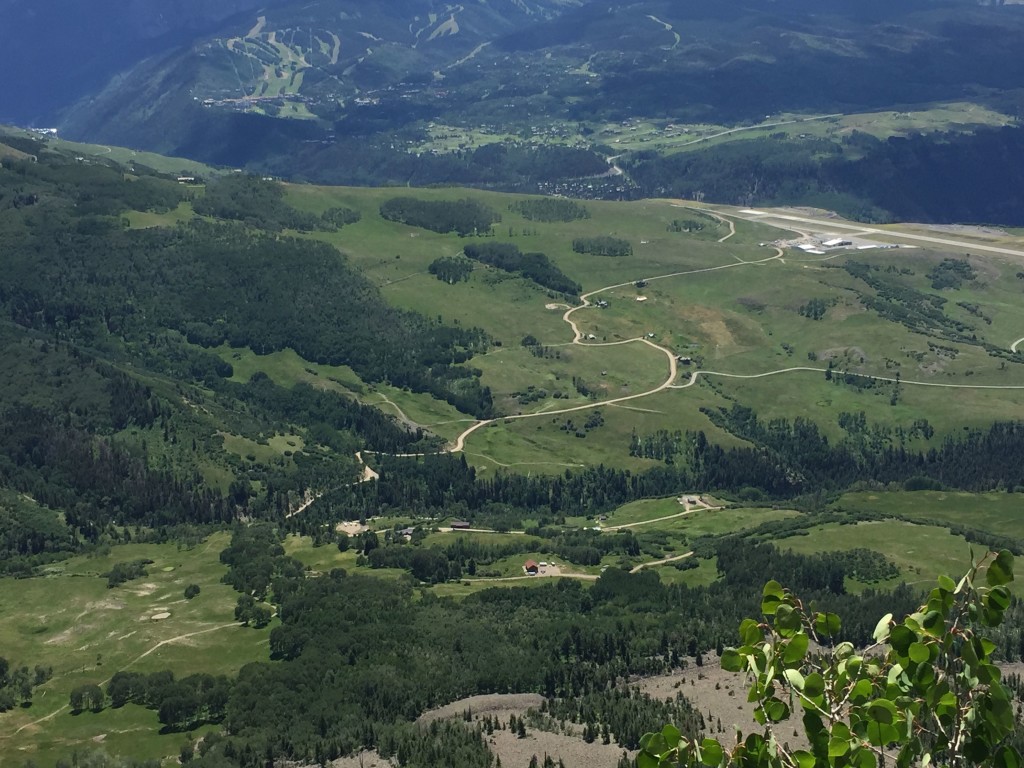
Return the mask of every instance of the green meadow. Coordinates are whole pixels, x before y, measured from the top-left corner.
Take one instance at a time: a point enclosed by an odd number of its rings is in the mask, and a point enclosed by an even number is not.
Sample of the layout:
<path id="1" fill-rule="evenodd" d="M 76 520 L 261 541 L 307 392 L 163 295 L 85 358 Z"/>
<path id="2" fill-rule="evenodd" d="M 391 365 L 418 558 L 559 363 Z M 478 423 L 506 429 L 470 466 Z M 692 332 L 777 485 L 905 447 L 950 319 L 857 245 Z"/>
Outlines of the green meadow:
<path id="1" fill-rule="evenodd" d="M 865 411 L 870 421 L 897 428 L 927 418 L 939 437 L 1020 413 L 1024 400 L 1024 359 L 994 356 L 977 344 L 919 332 L 864 307 L 877 292 L 841 267 L 850 259 L 866 264 L 897 291 L 940 298 L 945 316 L 971 327 L 978 341 L 1004 350 L 1024 333 L 1024 304 L 1015 263 L 1002 257 L 973 255 L 968 260 L 976 277 L 954 290 L 934 290 L 929 274 L 946 258 L 964 255 L 912 249 L 837 252 L 822 260 L 791 250 L 780 253 L 766 244 L 794 233 L 738 217 L 734 209 L 719 208 L 718 219 L 691 203 L 664 199 L 624 203 L 586 201 L 590 218 L 567 222 L 531 222 L 509 208 L 518 196 L 461 189 L 398 190 L 288 186 L 289 203 L 316 214 L 336 205 L 359 209 L 362 219 L 337 231 L 302 234 L 329 242 L 380 287 L 387 301 L 446 323 L 480 327 L 490 335 L 494 346 L 472 359 L 503 417 L 468 437 L 465 455 L 484 472 L 510 468 L 548 473 L 598 462 L 640 470 L 652 463 L 627 456 L 630 436 L 661 430 L 702 430 L 719 443 L 735 446 L 739 441 L 715 427 L 699 409 L 748 405 L 764 418 L 812 417 L 831 437 L 843 437 L 835 421 L 840 413 Z M 383 220 L 377 211 L 385 200 L 408 193 L 428 200 L 476 199 L 502 216 L 492 239 L 545 253 L 590 295 L 592 304 L 570 314 L 582 337 L 579 345 L 563 316 L 574 303 L 523 278 L 478 264 L 467 281 L 451 285 L 427 273 L 435 258 L 456 255 L 471 240 Z M 303 383 L 356 398 L 452 442 L 475 421 L 433 397 L 362 381 L 350 368 L 315 364 L 289 351 L 259 357 L 250 350 L 222 347 L 215 351 L 234 367 L 234 378 L 242 382 L 260 370 L 285 387 Z M 631 242 L 633 255 L 613 258 L 574 253 L 573 238 L 606 234 Z M 869 388 L 824 378 L 829 363 L 837 371 L 902 380 L 897 398 L 893 381 Z M 670 383 L 667 353 L 692 359 Z M 678 220 L 702 222 L 705 229 L 690 233 L 672 230 Z M 819 319 L 811 319 L 804 308 L 816 301 L 827 307 Z M 540 342 L 533 352 L 520 344 L 528 335 Z M 186 214 L 181 210 L 164 215 L 167 223 Z M 226 447 L 238 454 L 241 443 L 228 440 Z M 696 370 L 705 371 L 688 387 Z M 652 392 L 668 382 L 676 387 Z"/>
<path id="2" fill-rule="evenodd" d="M 156 713 L 131 704 L 120 710 L 71 714 L 68 706 L 71 689 L 84 684 L 104 684 L 118 671 L 154 672 L 169 669 L 180 676 L 198 673 L 232 675 L 248 662 L 266 659 L 270 628 L 256 630 L 236 624 L 233 613 L 238 594 L 220 581 L 225 569 L 218 557 L 229 541 L 228 533 L 217 534 L 191 550 L 172 544 L 133 544 L 116 546 L 89 556 L 80 556 L 49 567 L 44 577 L 22 580 L 0 579 L 0 647 L 10 662 L 53 667 L 53 678 L 35 692 L 32 706 L 0 715 L 0 765 L 22 765 L 27 759 L 46 766 L 80 748 L 106 744 L 113 753 L 131 754 L 143 760 L 176 756 L 184 739 L 181 734 L 160 736 Z M 110 589 L 104 575 L 115 563 L 150 558 L 146 576 Z M 189 583 L 199 585 L 201 594 L 188 601 L 182 594 Z"/>
<path id="3" fill-rule="evenodd" d="M 899 568 L 900 576 L 892 584 L 902 581 L 921 585 L 922 590 L 933 583 L 938 576 L 944 574 L 963 574 L 970 566 L 971 545 L 967 540 L 942 527 L 899 520 L 863 521 L 850 525 L 834 523 L 810 528 L 807 536 L 796 536 L 776 542 L 779 548 L 805 554 L 812 554 L 863 548 L 881 553 Z M 860 585 L 850 584 L 854 589 Z"/>

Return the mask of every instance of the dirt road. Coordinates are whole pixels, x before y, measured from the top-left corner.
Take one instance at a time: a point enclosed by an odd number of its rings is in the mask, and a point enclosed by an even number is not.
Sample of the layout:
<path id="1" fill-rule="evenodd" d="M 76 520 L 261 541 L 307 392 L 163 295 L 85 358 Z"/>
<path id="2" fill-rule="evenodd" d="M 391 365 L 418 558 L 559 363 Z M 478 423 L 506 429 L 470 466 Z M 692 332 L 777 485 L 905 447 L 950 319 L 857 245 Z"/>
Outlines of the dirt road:
<path id="1" fill-rule="evenodd" d="M 630 573 L 635 574 L 647 568 L 656 567 L 670 563 L 687 559 L 693 556 L 694 552 L 690 551 L 680 555 L 667 557 L 659 560 L 651 561 L 640 564 L 631 569 Z"/>
<path id="2" fill-rule="evenodd" d="M 663 383 L 645 392 L 567 408 L 515 415 L 478 421 L 459 434 L 453 443 L 442 450 L 446 453 L 464 452 L 468 438 L 482 428 L 496 423 L 560 415 L 606 407 L 642 399 L 670 389 L 686 389 L 695 385 L 701 376 L 715 376 L 740 379 L 755 379 L 791 373 L 808 372 L 825 373 L 825 368 L 794 367 L 747 375 L 698 369 L 683 385 L 674 383 L 679 373 L 674 351 L 641 337 L 614 342 L 588 343 L 573 316 L 580 311 L 593 308 L 592 298 L 603 293 L 633 285 L 638 281 L 651 282 L 673 278 L 708 273 L 745 266 L 763 265 L 775 261 L 784 262 L 784 251 L 777 247 L 773 256 L 752 261 L 738 261 L 720 265 L 640 278 L 599 288 L 581 295 L 581 305 L 565 309 L 562 320 L 572 329 L 573 337 L 569 344 L 587 347 L 615 346 L 624 344 L 643 343 L 665 355 L 669 364 L 668 376 Z M 736 234 L 735 219 L 763 222 L 783 229 L 793 229 L 775 221 L 809 224 L 825 229 L 839 229 L 855 231 L 862 235 L 880 235 L 887 239 L 899 238 L 1018 257 L 1024 261 L 1024 250 L 1012 249 L 916 234 L 892 229 L 877 229 L 825 219 L 797 216 L 775 211 L 746 209 L 734 214 L 694 207 L 698 210 L 730 225 L 730 232 L 718 241 L 724 242 Z M 910 386 L 924 386 L 949 389 L 1024 390 L 1024 385 L 975 385 L 928 382 L 901 379 L 899 383 Z M 834 117 L 842 115 L 826 115 L 726 131 L 715 136 L 742 131 Z M 1022 337 L 1009 347 L 1014 353 L 1024 341 Z M 891 377 L 871 376 L 878 381 L 895 382 Z M 398 454 L 405 457 L 420 457 L 425 454 Z M 680 204 L 675 207 L 693 207 Z M 704 141 L 714 136 L 697 140 Z"/>

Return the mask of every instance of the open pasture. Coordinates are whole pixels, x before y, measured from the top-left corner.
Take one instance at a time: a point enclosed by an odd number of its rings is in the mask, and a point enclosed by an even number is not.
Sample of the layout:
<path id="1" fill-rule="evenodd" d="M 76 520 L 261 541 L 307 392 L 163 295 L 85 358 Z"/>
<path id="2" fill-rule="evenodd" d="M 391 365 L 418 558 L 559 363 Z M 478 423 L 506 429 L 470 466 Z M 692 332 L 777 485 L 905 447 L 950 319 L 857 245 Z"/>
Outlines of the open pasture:
<path id="1" fill-rule="evenodd" d="M 104 684 L 119 670 L 149 673 L 169 669 L 179 676 L 201 673 L 232 675 L 247 662 L 266 659 L 269 629 L 257 630 L 242 627 L 233 620 L 237 593 L 219 580 L 225 571 L 218 554 L 228 545 L 229 534 L 221 532 L 193 549 L 182 549 L 173 544 L 133 544 L 116 546 L 91 556 L 81 556 L 49 567 L 45 577 L 22 580 L 0 579 L 0 646 L 5 657 L 15 663 L 53 667 L 53 678 L 36 691 L 32 706 L 0 715 L 0 765 L 20 765 L 29 759 L 45 766 L 74 750 L 105 743 L 143 760 L 178 755 L 182 734 L 160 736 L 156 713 L 133 705 L 116 712 L 71 714 L 68 705 L 71 690 L 82 684 Z M 110 589 L 104 575 L 115 563 L 150 558 L 146 576 Z M 189 601 L 182 597 L 185 586 L 191 584 L 199 585 L 201 593 Z"/>
<path id="2" fill-rule="evenodd" d="M 860 510 L 888 513 L 923 523 L 957 525 L 1001 536 L 1024 539 L 1024 498 L 1015 493 L 998 492 L 979 494 L 951 491 L 881 492 L 849 492 L 834 503 L 835 507 L 853 511 Z"/>
<path id="3" fill-rule="evenodd" d="M 388 301 L 449 323 L 482 327 L 496 342 L 488 352 L 472 359 L 504 417 L 469 436 L 465 453 L 482 470 L 556 471 L 603 461 L 640 470 L 649 463 L 626 456 L 629 434 L 702 428 L 716 440 L 737 443 L 714 428 L 698 408 L 726 406 L 733 398 L 766 418 L 810 416 L 834 439 L 844 436 L 835 423 L 840 413 L 865 411 L 869 420 L 896 428 L 927 418 L 941 436 L 965 425 L 984 425 L 1022 412 L 1024 373 L 1021 360 L 991 354 L 1024 336 L 1024 304 L 1018 264 L 1012 257 L 974 253 L 967 259 L 973 276 L 956 287 L 936 288 L 933 276 L 947 258 L 963 259 L 971 240 L 961 248 L 838 251 L 821 258 L 786 249 L 781 255 L 770 243 L 794 232 L 737 216 L 735 209 L 720 207 L 711 212 L 681 201 L 651 200 L 630 203 L 582 202 L 591 217 L 567 222 L 530 221 L 510 207 L 521 196 L 457 189 L 364 189 L 288 186 L 288 200 L 298 208 L 316 213 L 337 205 L 359 209 L 363 219 L 336 232 L 311 235 L 334 244 L 381 289 Z M 563 316 L 576 302 L 518 276 L 478 264 L 468 280 L 451 285 L 429 274 L 428 267 L 437 257 L 458 255 L 467 242 L 478 241 L 383 220 L 379 205 L 394 196 L 410 195 L 427 200 L 471 199 L 488 205 L 503 218 L 493 229 L 493 240 L 544 253 L 570 277 L 581 283 L 592 304 L 569 314 L 587 347 L 572 343 L 575 333 Z M 236 350 L 229 355 L 240 379 L 261 368 L 278 381 L 338 387 L 407 421 L 425 425 L 451 442 L 474 422 L 430 397 L 362 384 L 350 370 L 329 371 L 293 356 L 257 360 Z M 609 258 L 573 252 L 573 239 L 602 235 L 628 240 L 633 255 Z M 907 305 L 929 301 L 949 319 L 943 327 L 913 330 L 901 319 Z M 676 387 L 611 406 L 600 402 L 650 392 L 667 381 L 669 353 L 681 358 Z M 825 382 L 825 368 L 901 381 L 898 393 L 895 382 Z M 777 223 L 808 233 L 827 232 L 828 224 Z M 849 260 L 868 266 L 871 283 L 843 268 Z M 535 356 L 520 344 L 529 335 L 546 348 Z M 697 232 L 676 231 L 675 224 L 694 220 L 705 226 Z M 547 416 L 547 412 L 583 406 L 582 411 Z M 583 424 L 597 411 L 604 423 Z M 641 337 L 651 344 L 616 344 Z M 949 409 L 951 396 L 967 408 Z M 696 386 L 686 386 L 698 370 Z"/>
<path id="4" fill-rule="evenodd" d="M 945 528 L 896 520 L 886 520 L 846 524 L 828 524 L 811 528 L 806 536 L 795 536 L 776 542 L 779 548 L 805 554 L 813 554 L 862 548 L 879 552 L 892 561 L 900 570 L 899 580 L 926 585 L 933 583 L 939 574 L 962 574 L 970 567 L 970 544 L 961 536 L 953 535 Z"/>

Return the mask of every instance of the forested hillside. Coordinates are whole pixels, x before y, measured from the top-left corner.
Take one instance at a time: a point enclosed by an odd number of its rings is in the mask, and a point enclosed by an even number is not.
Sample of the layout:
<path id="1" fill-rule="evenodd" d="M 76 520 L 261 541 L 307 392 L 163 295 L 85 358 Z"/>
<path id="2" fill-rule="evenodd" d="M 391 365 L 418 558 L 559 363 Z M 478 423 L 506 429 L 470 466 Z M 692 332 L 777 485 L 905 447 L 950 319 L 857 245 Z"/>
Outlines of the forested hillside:
<path id="1" fill-rule="evenodd" d="M 761 231 L 741 220 L 734 252 L 724 215 L 662 206 L 647 219 L 667 257 L 611 203 L 548 202 L 464 191 L 311 191 L 234 173 L 196 185 L 23 142 L 0 165 L 0 347 L 0 608 L 19 617 L 0 628 L 16 667 L 0 676 L 0 716 L 18 724 L 0 734 L 0 751 L 36 735 L 20 725 L 39 720 L 43 754 L 62 757 L 129 722 L 140 753 L 199 765 L 255 768 L 271 761 L 322 762 L 371 750 L 404 766 L 492 766 L 495 730 L 549 734 L 626 751 L 668 719 L 692 736 L 720 727 L 689 688 L 659 699 L 636 688 L 637 680 L 704 669 L 734 637 L 768 574 L 845 618 L 841 640 L 867 644 L 879 616 L 917 606 L 913 566 L 867 546 L 807 553 L 789 545 L 830 526 L 923 525 L 917 516 L 838 504 L 839 494 L 853 490 L 988 492 L 1000 506 L 1024 488 L 1024 429 L 1012 407 L 966 413 L 951 428 L 903 407 L 901 379 L 863 375 L 832 361 L 812 376 L 835 397 L 871 410 L 837 410 L 835 423 L 769 414 L 716 384 L 701 390 L 691 408 L 628 409 L 633 430 L 611 426 L 614 365 L 629 366 L 628 397 L 663 396 L 665 388 L 643 391 L 645 357 L 613 357 L 631 343 L 656 362 L 659 383 L 667 350 L 688 350 L 672 357 L 670 382 L 692 382 L 708 346 L 658 338 L 661 287 L 636 278 L 655 266 L 698 292 L 721 260 L 747 269 L 781 261 L 751 262 Z M 859 320 L 947 357 L 963 354 L 982 375 L 1011 381 L 1018 354 L 989 340 L 980 297 L 995 274 L 990 262 L 925 254 L 885 269 L 861 253 L 817 270 L 814 280 L 841 279 Z M 929 521 L 931 540 L 1024 550 L 1018 521 L 978 516 Z M 544 704 L 499 723 L 489 714 L 417 727 L 423 713 L 472 695 L 534 694 Z M 581 444 L 600 444 L 612 460 L 550 464 L 516 452 L 513 427 L 534 415 L 568 456 Z M 787 296 L 782 320 L 751 300 L 767 327 L 823 329 L 838 311 L 813 283 Z M 614 307 L 639 314 L 637 339 L 610 305 L 580 304 L 599 275 L 615 281 Z M 578 309 L 606 324 L 611 343 L 583 338 L 586 320 L 562 343 L 555 334 Z M 994 636 L 1003 660 L 1021 656 L 1020 604 Z M 469 301 L 505 343 L 452 314 Z M 525 411 L 548 385 L 570 407 Z M 630 504 L 667 506 L 665 515 L 628 518 Z M 519 390 L 516 399 L 495 399 L 488 383 Z M 663 428 L 681 413 L 702 428 Z M 783 276 L 798 282 L 808 271 L 799 262 Z M 531 451 L 548 450 L 531 424 Z M 770 359 L 788 354 L 771 340 Z"/>
<path id="2" fill-rule="evenodd" d="M 362 447 L 401 452 L 426 443 L 424 435 L 336 392 L 303 387 L 284 389 L 263 376 L 244 383 L 231 383 L 232 366 L 208 350 L 222 344 L 249 346 L 263 354 L 290 348 L 323 365 L 348 364 L 365 378 L 432 393 L 480 416 L 490 414 L 490 397 L 465 362 L 488 343 L 479 330 L 451 328 L 384 304 L 376 289 L 345 263 L 344 256 L 328 246 L 272 234 L 283 226 L 320 226 L 329 231 L 354 219 L 340 208 L 310 223 L 279 201 L 281 224 L 269 219 L 268 231 L 253 227 L 270 211 L 275 189 L 261 182 L 227 179 L 214 187 L 205 211 L 248 224 L 196 218 L 172 228 L 131 230 L 122 216 L 127 210 L 169 211 L 191 195 L 187 188 L 154 174 L 129 176 L 119 167 L 83 163 L 26 144 L 40 154 L 39 163 L 4 160 L 0 172 L 0 245 L 5 255 L 0 294 L 5 319 L 0 334 L 6 351 L 0 393 L 5 428 L 0 433 L 0 484 L 25 496 L 4 505 L 4 570 L 23 572 L 111 533 L 113 526 L 220 525 L 244 512 L 282 514 L 311 487 L 349 482 L 355 473 L 352 455 Z M 233 456 L 220 448 L 223 432 L 265 441 L 267 434 L 293 433 L 297 425 L 314 450 L 291 452 L 282 463 L 260 460 Z M 250 190 L 233 194 L 233 207 L 220 203 L 219 190 L 241 182 Z M 47 510 L 64 513 L 60 524 Z"/>

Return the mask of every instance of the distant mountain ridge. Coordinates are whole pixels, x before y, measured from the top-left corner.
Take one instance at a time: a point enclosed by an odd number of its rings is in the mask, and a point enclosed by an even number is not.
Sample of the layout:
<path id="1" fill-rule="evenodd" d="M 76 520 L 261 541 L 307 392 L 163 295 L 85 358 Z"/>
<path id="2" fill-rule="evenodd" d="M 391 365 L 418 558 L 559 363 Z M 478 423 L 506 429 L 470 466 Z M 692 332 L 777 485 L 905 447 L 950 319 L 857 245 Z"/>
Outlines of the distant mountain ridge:
<path id="1" fill-rule="evenodd" d="M 432 124 L 507 136 L 504 142 L 579 141 L 592 126 L 639 118 L 691 124 L 733 124 L 763 120 L 766 114 L 874 111 L 942 100 L 998 99 L 1004 112 L 1017 115 L 1024 101 L 1014 95 L 1024 82 L 1024 10 L 1020 6 L 984 7 L 975 0 L 760 0 L 628 0 L 613 4 L 588 0 L 397 0 L 387 3 L 347 0 L 233 1 L 211 9 L 194 0 L 158 5 L 151 0 L 135 0 L 110 19 L 73 9 L 49 32 L 55 41 L 70 35 L 72 43 L 49 59 L 37 50 L 34 55 L 49 67 L 63 66 L 70 76 L 31 103 L 71 138 L 129 146 L 301 178 L 342 183 L 442 183 L 453 178 L 447 171 L 413 172 L 400 157 L 417 152 Z M 370 150 L 400 159 L 386 176 L 330 172 L 353 154 Z M 37 14 L 25 0 L 0 0 L 25 29 Z M 105 42 L 106 57 L 93 61 L 81 51 Z M 439 151 L 471 151 L 473 137 Z M 89 63 L 77 68 L 68 61 L 76 57 Z M 17 91 L 3 106 L 20 103 Z M 0 37 L 18 37 L 8 26 Z"/>
<path id="2" fill-rule="evenodd" d="M 0 118 L 26 124 L 41 121 L 53 121 L 57 112 L 87 94 L 100 89 L 119 71 L 133 67 L 146 57 L 188 44 L 215 31 L 225 20 L 258 7 L 270 7 L 281 0 L 128 0 L 124 2 L 65 0 L 0 0 L 0 63 L 6 72 L 17 75 L 6 80 L 4 98 L 0 103 Z"/>

